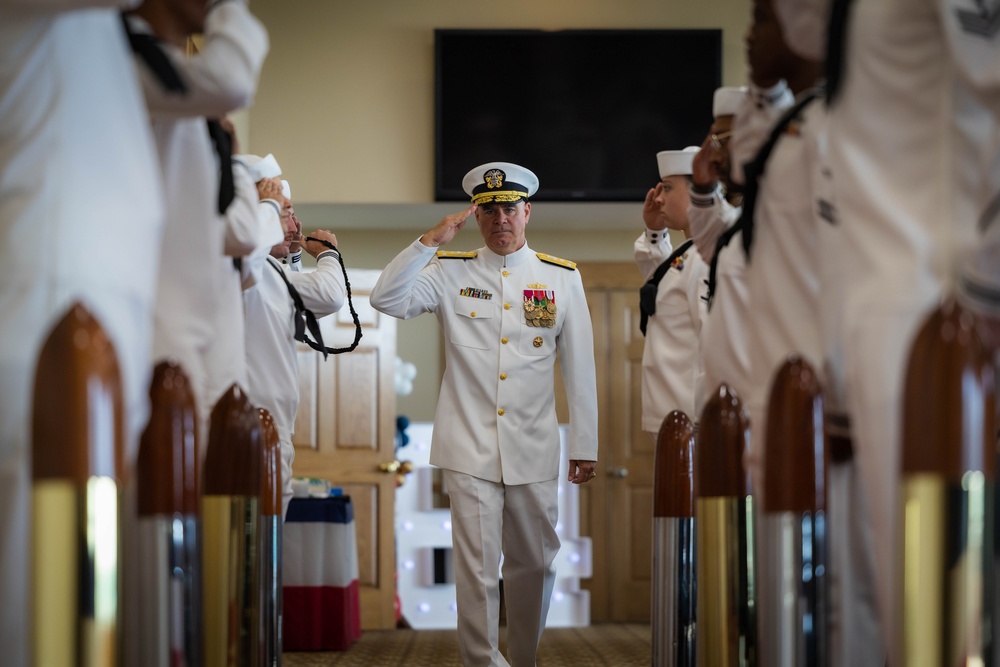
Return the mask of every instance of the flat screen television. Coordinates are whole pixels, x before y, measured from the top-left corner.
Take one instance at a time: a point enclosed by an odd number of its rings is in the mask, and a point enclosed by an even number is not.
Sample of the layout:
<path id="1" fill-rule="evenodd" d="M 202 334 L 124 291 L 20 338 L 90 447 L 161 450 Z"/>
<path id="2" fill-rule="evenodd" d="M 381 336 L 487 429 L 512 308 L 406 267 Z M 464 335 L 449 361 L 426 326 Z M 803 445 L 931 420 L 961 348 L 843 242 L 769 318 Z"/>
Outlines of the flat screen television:
<path id="1" fill-rule="evenodd" d="M 722 64 L 721 29 L 500 30 L 440 29 L 435 31 L 435 198 L 439 201 L 468 200 L 461 186 L 462 177 L 473 167 L 489 161 L 515 162 L 537 173 L 541 186 L 534 200 L 561 201 L 642 201 L 648 189 L 659 180 L 655 152 L 701 144 L 710 127 L 713 91 L 720 85 Z"/>

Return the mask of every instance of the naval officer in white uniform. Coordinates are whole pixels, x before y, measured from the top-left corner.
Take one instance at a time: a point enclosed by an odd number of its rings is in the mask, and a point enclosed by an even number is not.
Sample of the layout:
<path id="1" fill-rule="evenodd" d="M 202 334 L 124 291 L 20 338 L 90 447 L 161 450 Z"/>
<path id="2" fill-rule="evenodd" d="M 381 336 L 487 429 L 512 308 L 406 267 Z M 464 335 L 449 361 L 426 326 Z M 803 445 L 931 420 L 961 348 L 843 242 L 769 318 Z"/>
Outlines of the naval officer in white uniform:
<path id="1" fill-rule="evenodd" d="M 597 407 L 592 325 L 581 279 L 574 263 L 531 250 L 524 236 L 538 182 L 533 172 L 511 163 L 494 162 L 477 167 L 464 176 L 463 187 L 472 198 L 472 207 L 447 217 L 401 252 L 386 268 L 369 297 L 373 308 L 402 319 L 433 311 L 444 329 L 446 365 L 435 419 L 430 463 L 443 468 L 451 501 L 460 651 L 464 666 L 502 665 L 533 666 L 554 583 L 553 560 L 560 546 L 556 531 L 560 439 L 554 403 L 554 363 L 558 351 L 570 412 L 568 448 L 570 482 L 583 484 L 596 475 L 597 441 Z M 474 213 L 486 246 L 472 252 L 445 252 L 437 249 L 451 241 Z M 498 574 L 502 552 L 510 663 L 498 650 L 499 599 Z"/>

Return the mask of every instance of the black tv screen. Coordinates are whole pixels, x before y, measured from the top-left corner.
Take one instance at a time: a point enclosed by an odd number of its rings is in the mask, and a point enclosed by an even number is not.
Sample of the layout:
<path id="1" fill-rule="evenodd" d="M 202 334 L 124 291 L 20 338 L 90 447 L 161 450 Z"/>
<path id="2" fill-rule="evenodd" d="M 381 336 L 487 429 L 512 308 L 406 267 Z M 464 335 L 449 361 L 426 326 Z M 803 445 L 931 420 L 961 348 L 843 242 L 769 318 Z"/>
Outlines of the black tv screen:
<path id="1" fill-rule="evenodd" d="M 541 181 L 539 191 L 533 199 L 552 201 L 639 201 L 659 178 L 655 153 L 701 144 L 711 124 L 712 97 L 722 78 L 721 30 L 477 30 L 440 29 L 435 31 L 435 198 L 439 201 L 468 200 L 460 184 L 464 175 L 475 166 L 492 161 L 514 162 L 534 171 Z"/>

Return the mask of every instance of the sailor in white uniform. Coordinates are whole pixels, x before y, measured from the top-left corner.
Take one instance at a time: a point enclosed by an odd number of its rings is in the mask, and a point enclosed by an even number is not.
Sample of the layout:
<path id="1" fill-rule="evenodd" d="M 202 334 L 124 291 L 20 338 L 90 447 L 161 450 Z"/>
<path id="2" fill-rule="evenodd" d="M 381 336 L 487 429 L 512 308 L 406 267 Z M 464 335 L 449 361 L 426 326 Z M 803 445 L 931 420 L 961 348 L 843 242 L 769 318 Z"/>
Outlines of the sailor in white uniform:
<path id="1" fill-rule="evenodd" d="M 642 328 L 645 338 L 642 363 L 642 428 L 654 441 L 664 418 L 674 410 L 679 410 L 696 422 L 700 417 L 696 408 L 696 396 L 701 383 L 700 336 L 706 308 L 706 281 L 709 269 L 693 246 L 687 214 L 689 203 L 688 188 L 696 147 L 656 153 L 661 182 L 647 194 L 642 215 L 647 229 L 634 242 L 634 258 L 646 282 L 641 292 Z M 683 232 L 686 240 L 672 251 L 667 234 L 670 229 Z"/>
<path id="2" fill-rule="evenodd" d="M 39 351 L 50 331 L 76 300 L 91 311 L 112 340 L 122 377 L 127 426 L 127 461 L 134 462 L 140 433 L 148 420 L 152 312 L 163 217 L 163 204 L 151 134 L 121 23 L 118 1 L 0 0 L 0 270 L 0 396 L 0 618 L 0 644 L 4 666 L 25 667 L 29 664 L 28 589 L 30 498 L 30 435 L 32 387 Z"/>
<path id="3" fill-rule="evenodd" d="M 829 190 L 819 200 L 840 235 L 840 243 L 823 247 L 838 262 L 842 304 L 830 317 L 838 327 L 828 349 L 830 391 L 848 408 L 861 483 L 858 488 L 867 510 L 857 516 L 872 546 L 864 563 L 875 576 L 881 636 L 891 664 L 902 664 L 897 652 L 902 595 L 898 573 L 899 496 L 902 383 L 911 343 L 925 317 L 954 287 L 958 258 L 977 242 L 977 224 L 989 200 L 1000 190 L 1000 180 L 987 169 L 997 161 L 996 129 L 1000 110 L 1000 6 L 995 2 L 968 0 L 835 0 L 831 17 L 845 16 L 845 40 L 830 42 L 830 56 L 829 161 Z"/>
<path id="4" fill-rule="evenodd" d="M 228 112 L 250 105 L 268 46 L 267 32 L 242 0 L 227 0 L 209 5 L 202 27 L 188 22 L 188 17 L 158 6 L 163 0 L 147 0 L 128 20 L 131 28 L 143 40 L 155 39 L 181 82 L 180 91 L 165 91 L 155 77 L 153 65 L 140 48 L 136 47 L 136 66 L 139 71 L 157 145 L 167 205 L 167 216 L 155 313 L 154 360 L 172 359 L 179 363 L 191 382 L 199 415 L 199 448 L 203 457 L 207 445 L 208 421 L 214 403 L 242 373 L 229 362 L 236 360 L 225 353 L 226 346 L 242 345 L 242 335 L 230 328 L 226 335 L 219 329 L 219 308 L 233 315 L 241 302 L 240 278 L 225 250 L 227 228 L 220 170 L 231 168 L 229 155 L 222 159 L 210 130 L 209 119 L 223 118 Z M 197 54 L 185 56 L 185 38 L 203 30 L 204 40 Z"/>
<path id="5" fill-rule="evenodd" d="M 746 287 L 744 281 L 745 260 L 738 230 L 730 231 L 739 219 L 741 207 L 730 202 L 733 194 L 740 199 L 731 180 L 728 140 L 737 111 L 744 106 L 748 92 L 746 87 L 723 87 L 716 90 L 713 99 L 713 123 L 711 131 L 693 161 L 691 181 L 688 185 L 689 199 L 688 217 L 695 248 L 709 267 L 708 312 L 702 327 L 702 364 L 704 376 L 699 394 L 696 398 L 696 414 L 700 413 L 707 395 L 717 390 L 725 382 L 742 400 L 746 400 L 746 381 L 750 362 L 744 330 L 750 313 Z"/>
<path id="6" fill-rule="evenodd" d="M 498 580 L 501 552 L 510 664 L 533 666 L 554 583 L 552 563 L 560 544 L 556 532 L 560 438 L 553 392 L 555 358 L 558 354 L 569 405 L 569 481 L 582 484 L 596 475 L 597 441 L 597 404 L 592 325 L 580 275 L 574 263 L 531 250 L 524 237 L 538 180 L 531 171 L 510 163 L 494 162 L 472 169 L 462 181 L 474 204 L 461 213 L 450 215 L 400 253 L 385 269 L 370 296 L 372 307 L 403 320 L 432 311 L 444 329 L 446 366 L 435 418 L 430 463 L 443 468 L 451 500 L 460 651 L 464 665 L 509 665 L 498 649 L 499 597 Z M 437 248 L 451 241 L 474 213 L 486 246 L 470 252 L 441 251 Z"/>
<path id="7" fill-rule="evenodd" d="M 299 238 L 291 213 L 280 218 L 285 226 L 285 237 L 266 254 L 255 254 L 246 260 L 249 272 L 256 278 L 243 294 L 246 322 L 246 347 L 248 375 L 247 393 L 253 403 L 268 410 L 272 417 L 279 436 L 283 493 L 283 512 L 287 512 L 292 495 L 292 475 L 294 422 L 299 402 L 299 368 L 296 338 L 296 309 L 291 290 L 296 293 L 305 307 L 318 318 L 337 312 L 346 301 L 346 283 L 338 258 L 339 253 L 315 241 L 305 241 L 305 248 L 317 261 L 316 270 L 307 272 L 294 271 L 281 261 L 288 256 L 291 243 Z M 250 172 L 258 179 L 275 178 L 281 174 L 276 161 L 269 155 L 263 160 L 251 160 Z M 314 238 L 323 239 L 337 247 L 336 235 L 326 230 L 317 230 L 309 234 Z M 270 204 L 262 201 L 259 206 L 266 211 L 273 210 Z"/>
<path id="8" fill-rule="evenodd" d="M 744 164 L 744 205 L 739 246 L 746 260 L 745 284 L 754 316 L 746 322 L 745 334 L 751 360 L 744 397 L 752 420 L 751 450 L 748 460 L 757 501 L 762 501 L 762 474 L 766 452 L 767 413 L 773 375 L 789 355 L 798 354 L 819 372 L 822 367 L 823 356 L 820 335 L 820 261 L 817 236 L 819 223 L 814 211 L 813 184 L 820 174 L 819 143 L 825 120 L 822 96 L 816 87 L 822 77 L 822 61 L 804 58 L 789 48 L 770 0 L 755 2 L 755 13 L 747 37 L 753 108 L 744 110 L 770 120 L 758 141 L 758 149 L 752 161 Z M 765 90 L 787 90 L 782 96 L 764 94 Z"/>

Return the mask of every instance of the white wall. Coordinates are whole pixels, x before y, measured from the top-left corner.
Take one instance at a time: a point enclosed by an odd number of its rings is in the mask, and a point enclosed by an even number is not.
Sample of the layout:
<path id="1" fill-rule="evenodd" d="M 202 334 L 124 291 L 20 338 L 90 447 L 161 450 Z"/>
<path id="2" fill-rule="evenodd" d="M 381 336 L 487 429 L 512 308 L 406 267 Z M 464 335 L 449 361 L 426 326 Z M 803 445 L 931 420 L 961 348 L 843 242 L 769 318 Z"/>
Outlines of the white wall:
<path id="1" fill-rule="evenodd" d="M 433 194 L 433 29 L 438 28 L 721 28 L 723 32 L 724 82 L 734 86 L 744 81 L 742 36 L 749 18 L 750 0 L 508 0 L 502 3 L 461 0 L 253 0 L 252 10 L 268 27 L 272 43 L 249 124 L 249 145 L 254 151 L 275 153 L 293 184 L 298 202 L 387 202 L 410 203 L 431 201 Z M 684 63 L 665 63 L 661 85 L 670 86 L 670 70 Z"/>

